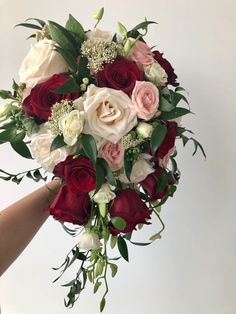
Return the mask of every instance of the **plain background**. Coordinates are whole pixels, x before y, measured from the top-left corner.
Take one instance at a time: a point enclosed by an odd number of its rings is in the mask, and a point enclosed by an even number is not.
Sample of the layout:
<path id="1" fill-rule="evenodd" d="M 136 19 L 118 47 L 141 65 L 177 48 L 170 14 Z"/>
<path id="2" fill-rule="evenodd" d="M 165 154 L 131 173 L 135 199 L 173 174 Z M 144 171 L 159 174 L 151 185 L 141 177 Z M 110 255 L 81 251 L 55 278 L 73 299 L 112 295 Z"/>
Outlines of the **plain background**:
<path id="1" fill-rule="evenodd" d="M 109 314 L 157 314 L 236 314 L 236 207 L 235 203 L 236 153 L 235 143 L 236 131 L 235 119 L 236 111 L 235 107 L 236 91 L 235 85 L 236 55 L 236 2 L 231 0 L 222 1 L 214 0 L 148 0 L 142 1 L 132 0 L 122 1 L 106 0 L 102 1 L 10 0 L 0 0 L 0 88 L 9 89 L 13 77 L 17 78 L 18 70 L 23 58 L 29 49 L 30 41 L 24 40 L 30 34 L 30 30 L 12 28 L 16 24 L 22 22 L 29 17 L 38 17 L 45 20 L 50 19 L 64 24 L 70 12 L 87 28 L 91 28 L 93 24 L 92 16 L 101 6 L 105 6 L 105 16 L 100 28 L 105 29 L 116 30 L 116 20 L 122 21 L 129 28 L 139 23 L 146 16 L 151 20 L 155 20 L 160 24 L 150 27 L 148 38 L 149 45 L 156 45 L 173 64 L 182 84 L 188 91 L 192 110 L 197 115 L 191 115 L 184 120 L 184 125 L 192 129 L 205 148 L 207 155 L 207 161 L 198 153 L 196 157 L 191 156 L 194 147 L 189 143 L 184 151 L 180 142 L 178 160 L 182 175 L 179 187 L 174 199 L 169 201 L 162 210 L 162 217 L 167 226 L 162 239 L 148 247 L 130 247 L 130 264 L 120 260 L 118 276 L 110 282 L 110 291 L 104 313 Z M 0 300 L 3 314 L 38 314 L 45 313 L 60 314 L 69 313 L 92 314 L 99 313 L 98 305 L 101 294 L 94 296 L 89 285 L 74 308 L 69 311 L 63 307 L 63 299 L 67 290 L 59 286 L 69 279 L 67 275 L 60 283 L 52 284 L 52 280 L 58 275 L 51 268 L 63 261 L 66 253 L 77 240 L 69 237 L 57 222 L 50 218 L 24 252 L 0 280 Z M 0 181 L 0 208 L 3 208 L 37 188 L 36 184 L 26 180 L 20 186 L 4 181 Z M 0 147 L 0 168 L 14 172 L 34 167 L 35 163 L 20 158 L 5 145 Z M 152 226 L 145 228 L 143 232 L 137 234 L 137 239 L 144 241 L 160 226 L 154 221 Z"/>

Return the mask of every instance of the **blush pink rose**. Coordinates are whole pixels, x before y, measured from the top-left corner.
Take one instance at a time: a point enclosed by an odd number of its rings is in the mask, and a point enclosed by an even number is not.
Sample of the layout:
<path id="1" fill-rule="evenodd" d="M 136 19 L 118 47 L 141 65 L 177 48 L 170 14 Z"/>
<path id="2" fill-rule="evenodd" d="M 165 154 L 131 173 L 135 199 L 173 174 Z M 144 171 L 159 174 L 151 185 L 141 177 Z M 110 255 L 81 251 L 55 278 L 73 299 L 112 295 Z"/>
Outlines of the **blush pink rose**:
<path id="1" fill-rule="evenodd" d="M 153 54 L 151 50 L 147 45 L 147 44 L 141 41 L 137 41 L 134 46 L 130 51 L 128 56 L 131 60 L 136 62 L 139 67 L 142 66 L 146 66 L 150 65 L 154 62 L 154 58 Z M 131 39 L 131 43 L 135 41 Z"/>
<path id="2" fill-rule="evenodd" d="M 132 99 L 132 103 L 134 107 L 137 112 L 137 116 L 142 119 L 146 120 L 150 120 L 155 114 L 159 113 L 158 109 L 159 103 L 159 91 L 158 89 L 153 83 L 144 81 L 136 81 L 136 84 L 133 90 L 131 98 Z"/>
<path id="3" fill-rule="evenodd" d="M 113 142 L 105 141 L 100 147 L 98 151 L 98 155 L 106 160 L 110 167 L 112 171 L 116 171 L 122 168 L 124 161 L 124 150 L 122 144 L 119 142 L 115 144 L 111 143 Z"/>

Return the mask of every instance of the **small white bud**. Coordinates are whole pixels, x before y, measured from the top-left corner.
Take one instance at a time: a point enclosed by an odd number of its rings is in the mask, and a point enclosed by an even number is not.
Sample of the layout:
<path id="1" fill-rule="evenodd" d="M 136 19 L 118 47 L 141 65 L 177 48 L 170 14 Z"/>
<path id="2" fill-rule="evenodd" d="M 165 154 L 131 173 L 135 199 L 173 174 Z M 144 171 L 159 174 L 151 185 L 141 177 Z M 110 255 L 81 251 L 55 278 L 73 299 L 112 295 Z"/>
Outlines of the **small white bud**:
<path id="1" fill-rule="evenodd" d="M 139 122 L 138 126 L 137 126 L 136 130 L 139 136 L 143 138 L 150 138 L 152 134 L 153 130 L 153 126 L 151 124 L 144 122 Z"/>

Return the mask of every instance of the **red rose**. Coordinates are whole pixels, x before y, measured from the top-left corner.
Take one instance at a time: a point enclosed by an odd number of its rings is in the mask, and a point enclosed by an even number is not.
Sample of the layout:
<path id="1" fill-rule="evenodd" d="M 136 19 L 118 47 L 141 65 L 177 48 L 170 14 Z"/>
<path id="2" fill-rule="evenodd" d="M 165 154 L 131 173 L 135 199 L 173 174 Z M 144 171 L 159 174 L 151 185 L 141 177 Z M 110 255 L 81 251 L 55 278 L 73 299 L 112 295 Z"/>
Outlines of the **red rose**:
<path id="1" fill-rule="evenodd" d="M 48 210 L 50 210 L 50 214 L 56 219 L 62 222 L 69 222 L 74 224 L 83 225 L 87 224 L 90 217 L 90 209 L 89 198 L 88 194 L 84 193 L 75 193 L 71 191 L 67 185 L 63 185 L 60 189 L 55 199 Z"/>
<path id="2" fill-rule="evenodd" d="M 162 199 L 166 194 L 167 190 L 167 187 L 164 188 L 163 191 L 159 192 L 156 192 L 159 181 L 161 174 L 165 172 L 162 167 L 157 166 L 154 173 L 149 174 L 140 184 L 145 191 L 148 195 L 150 199 L 150 201 L 154 201 L 158 199 Z"/>
<path id="3" fill-rule="evenodd" d="M 32 89 L 30 94 L 23 102 L 23 108 L 26 113 L 30 116 L 34 116 L 38 117 L 43 120 L 48 120 L 51 114 L 51 107 L 57 102 L 59 102 L 64 99 L 72 100 L 79 97 L 79 93 L 67 94 L 58 94 L 53 91 L 68 81 L 68 77 L 61 74 L 55 74 L 50 78 L 46 81 L 38 84 Z"/>
<path id="4" fill-rule="evenodd" d="M 137 80 L 139 81 L 143 79 L 143 74 L 139 70 L 135 62 L 128 60 L 123 57 L 117 57 L 114 62 L 105 64 L 103 70 L 97 73 L 96 78 L 98 82 L 99 87 L 107 87 L 115 89 L 120 90 L 129 95 L 131 94 Z"/>
<path id="5" fill-rule="evenodd" d="M 167 84 L 174 85 L 172 86 L 177 86 L 180 84 L 176 82 L 177 76 L 174 72 L 174 70 L 172 66 L 168 60 L 163 57 L 163 53 L 161 53 L 158 51 L 153 51 L 154 57 L 155 59 L 161 66 L 166 72 L 168 76 Z"/>
<path id="6" fill-rule="evenodd" d="M 54 169 L 54 173 L 59 176 L 65 179 L 67 185 L 75 192 L 82 192 L 86 193 L 96 188 L 96 175 L 94 167 L 91 161 L 87 158 L 83 156 L 80 156 L 74 160 L 72 156 L 68 156 L 66 160 L 58 164 Z"/>
<path id="7" fill-rule="evenodd" d="M 161 159 L 165 157 L 168 153 L 174 146 L 177 132 L 177 124 L 178 123 L 174 122 L 167 121 L 166 123 L 167 129 L 167 133 L 162 143 L 158 149 L 156 155 Z"/>
<path id="8" fill-rule="evenodd" d="M 127 189 L 120 192 L 120 193 L 114 200 L 109 208 L 109 210 L 111 217 L 120 217 L 124 219 L 126 223 L 125 229 L 121 231 L 117 229 L 110 223 L 110 230 L 113 235 L 117 235 L 121 232 L 126 233 L 130 232 L 134 230 L 137 224 L 150 224 L 145 220 L 150 218 L 151 212 L 148 208 L 146 204 L 140 198 L 138 194 L 135 190 L 131 189 Z"/>

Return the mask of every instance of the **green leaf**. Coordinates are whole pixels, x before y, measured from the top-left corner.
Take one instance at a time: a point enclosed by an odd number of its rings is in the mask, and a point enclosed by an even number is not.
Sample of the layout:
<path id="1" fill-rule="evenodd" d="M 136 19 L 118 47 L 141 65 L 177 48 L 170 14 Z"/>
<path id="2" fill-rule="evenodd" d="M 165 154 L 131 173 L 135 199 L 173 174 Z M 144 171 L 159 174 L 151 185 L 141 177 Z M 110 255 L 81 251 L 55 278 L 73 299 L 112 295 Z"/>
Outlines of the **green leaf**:
<path id="1" fill-rule="evenodd" d="M 23 132 L 18 133 L 15 137 L 13 141 L 15 143 L 16 142 L 20 142 L 24 140 L 22 139 L 24 139 L 26 135 L 25 131 L 21 131 Z"/>
<path id="2" fill-rule="evenodd" d="M 11 129 L 13 128 L 9 129 L 8 129 L 4 131 L 1 133 L 0 134 L 0 143 L 10 142 L 14 140 L 15 137 L 17 132 L 16 133 L 16 129 Z"/>
<path id="3" fill-rule="evenodd" d="M 93 136 L 89 134 L 82 134 L 81 139 L 81 144 L 84 151 L 87 157 L 95 164 L 96 164 L 97 156 L 97 147 L 96 142 Z"/>
<path id="4" fill-rule="evenodd" d="M 105 181 L 105 174 L 103 168 L 98 164 L 96 164 L 96 189 L 95 193 L 97 193 Z"/>
<path id="5" fill-rule="evenodd" d="M 117 273 L 118 269 L 118 266 L 115 264 L 110 263 L 109 265 L 111 269 L 112 277 L 113 279 Z"/>
<path id="6" fill-rule="evenodd" d="M 80 24 L 70 13 L 69 18 L 67 22 L 65 27 L 67 30 L 72 32 L 78 34 L 82 41 L 83 39 L 84 41 L 85 34 L 84 30 L 81 24 Z"/>
<path id="7" fill-rule="evenodd" d="M 127 151 L 125 151 L 124 162 L 124 168 L 126 176 L 128 179 L 129 180 L 130 180 L 131 172 L 132 172 L 133 162 L 128 158 L 131 156 L 129 156 Z"/>
<path id="8" fill-rule="evenodd" d="M 117 183 L 112 171 L 107 162 L 105 159 L 101 158 L 98 157 L 97 160 L 97 164 L 99 164 L 103 170 L 105 175 L 105 177 L 109 183 L 113 186 L 116 186 L 117 184 Z"/>
<path id="9" fill-rule="evenodd" d="M 144 243 L 142 242 L 136 242 L 130 241 L 130 243 L 134 244 L 132 245 L 141 246 L 147 246 L 151 244 L 151 242 Z"/>
<path id="10" fill-rule="evenodd" d="M 148 25 L 153 24 L 158 24 L 157 22 L 151 21 L 145 21 L 137 25 L 133 28 L 132 29 L 131 31 L 138 31 L 140 29 L 146 29 Z"/>
<path id="11" fill-rule="evenodd" d="M 87 275 L 90 282 L 93 283 L 93 270 L 89 270 L 88 272 L 87 270 Z"/>
<path id="12" fill-rule="evenodd" d="M 11 122 L 3 124 L 0 128 L 1 129 L 10 129 L 15 128 L 16 123 L 14 122 L 16 121 L 11 121 Z"/>
<path id="13" fill-rule="evenodd" d="M 202 145 L 196 140 L 193 138 L 189 138 L 192 140 L 193 140 L 195 148 L 195 149 L 192 155 L 195 155 L 197 151 L 198 147 L 199 147 L 204 157 L 206 158 L 206 155 Z"/>
<path id="14" fill-rule="evenodd" d="M 158 239 L 162 239 L 161 238 L 160 232 L 157 233 L 152 236 L 151 236 L 149 240 L 152 241 L 154 241 Z"/>
<path id="15" fill-rule="evenodd" d="M 174 106 L 176 107 L 181 100 L 182 100 L 188 104 L 189 104 L 187 98 L 183 95 L 179 93 L 175 92 L 172 91 L 172 95 Z"/>
<path id="16" fill-rule="evenodd" d="M 0 98 L 5 99 L 11 99 L 15 100 L 15 98 L 10 91 L 4 90 L 0 90 Z"/>
<path id="17" fill-rule="evenodd" d="M 118 248 L 121 255 L 127 262 L 129 261 L 128 252 L 128 250 L 126 242 L 122 236 L 119 236 L 118 239 Z"/>
<path id="18" fill-rule="evenodd" d="M 111 220 L 112 223 L 115 228 L 119 230 L 124 230 L 126 226 L 126 222 L 123 218 L 119 217 L 112 217 Z"/>
<path id="19" fill-rule="evenodd" d="M 63 84 L 57 88 L 52 91 L 57 94 L 62 94 L 75 93 L 80 91 L 80 88 L 75 78 L 71 78 Z"/>
<path id="20" fill-rule="evenodd" d="M 159 109 L 162 111 L 169 112 L 175 108 L 175 106 L 164 97 L 162 96 L 160 99 L 160 104 Z"/>
<path id="21" fill-rule="evenodd" d="M 96 266 L 95 275 L 97 277 L 101 275 L 102 275 L 104 269 L 104 265 L 105 266 L 103 261 L 99 259 L 97 262 Z"/>
<path id="22" fill-rule="evenodd" d="M 65 141 L 64 143 L 64 139 L 63 135 L 57 135 L 52 142 L 50 149 L 51 152 L 57 149 L 66 145 Z"/>
<path id="23" fill-rule="evenodd" d="M 100 303 L 100 312 L 102 312 L 104 310 L 106 302 L 105 298 L 103 297 Z"/>
<path id="24" fill-rule="evenodd" d="M 32 159 L 32 157 L 30 151 L 28 147 L 25 143 L 24 141 L 13 141 L 15 142 L 11 142 L 11 145 L 14 150 L 23 157 L 28 159 Z"/>
<path id="25" fill-rule="evenodd" d="M 34 24 L 28 23 L 21 23 L 16 25 L 15 26 L 15 27 L 19 27 L 20 26 L 33 29 L 40 30 L 43 28 L 39 26 Z"/>
<path id="26" fill-rule="evenodd" d="M 78 53 L 75 40 L 74 39 L 70 32 L 60 25 L 55 22 L 51 21 L 49 21 L 49 29 L 51 38 L 61 47 L 69 51 L 76 57 L 77 57 Z"/>
<path id="27" fill-rule="evenodd" d="M 112 250 L 116 245 L 117 243 L 117 236 L 113 236 L 113 234 L 110 239 L 110 244 Z"/>
<path id="28" fill-rule="evenodd" d="M 25 20 L 28 21 L 35 21 L 39 23 L 42 27 L 43 28 L 46 24 L 43 20 L 36 18 L 29 18 Z"/>
<path id="29" fill-rule="evenodd" d="M 164 189 L 168 184 L 168 176 L 165 174 L 164 174 L 160 176 L 158 180 L 158 183 L 156 189 L 156 193 L 162 192 Z"/>
<path id="30" fill-rule="evenodd" d="M 150 143 L 151 147 L 152 154 L 154 155 L 155 153 L 162 143 L 166 135 L 167 131 L 167 127 L 165 125 L 161 124 L 154 129 L 152 134 Z"/>
<path id="31" fill-rule="evenodd" d="M 55 50 L 62 55 L 62 56 L 67 63 L 70 69 L 74 72 L 76 72 L 78 67 L 76 61 L 76 59 L 71 52 L 58 46 L 55 46 Z"/>
<path id="32" fill-rule="evenodd" d="M 192 113 L 190 110 L 184 108 L 178 107 L 175 108 L 169 112 L 162 112 L 160 116 L 157 118 L 160 120 L 167 120 L 174 119 L 187 114 Z"/>
<path id="33" fill-rule="evenodd" d="M 90 71 L 88 67 L 88 59 L 86 57 L 82 57 L 82 55 L 79 60 L 78 68 L 78 72 L 77 79 L 79 83 L 82 83 L 83 78 L 87 77 L 88 79 L 90 76 Z"/>
<path id="34" fill-rule="evenodd" d="M 98 290 L 102 283 L 98 281 L 97 280 L 94 286 L 94 292 L 93 290 L 94 294 L 98 291 Z"/>

